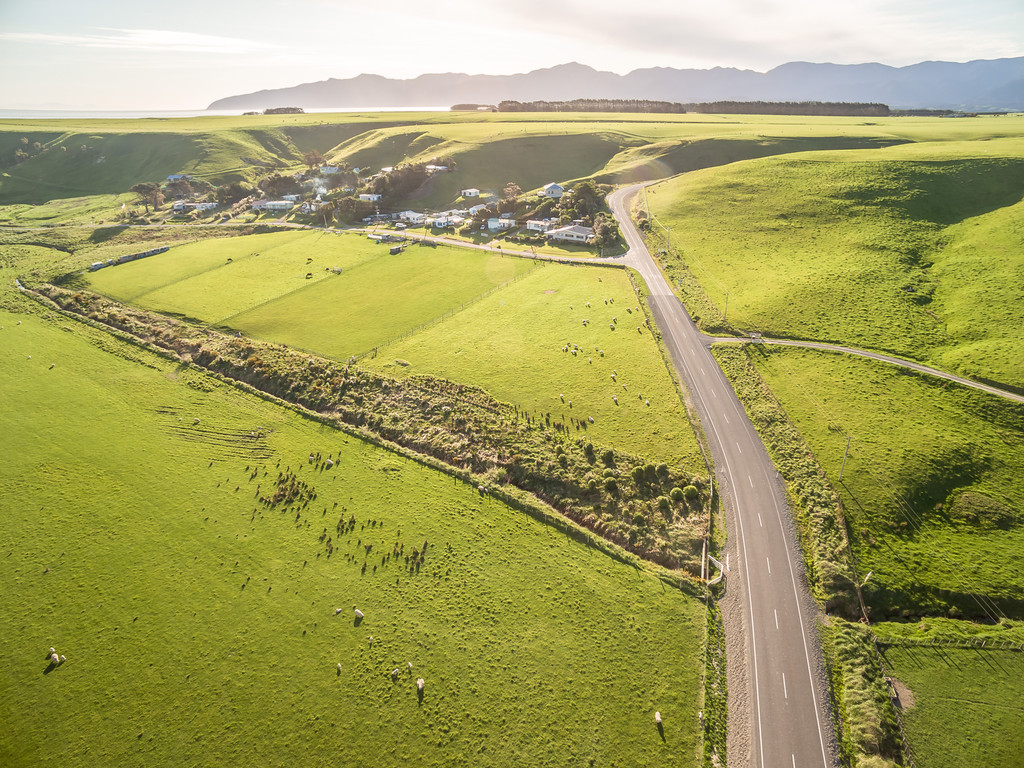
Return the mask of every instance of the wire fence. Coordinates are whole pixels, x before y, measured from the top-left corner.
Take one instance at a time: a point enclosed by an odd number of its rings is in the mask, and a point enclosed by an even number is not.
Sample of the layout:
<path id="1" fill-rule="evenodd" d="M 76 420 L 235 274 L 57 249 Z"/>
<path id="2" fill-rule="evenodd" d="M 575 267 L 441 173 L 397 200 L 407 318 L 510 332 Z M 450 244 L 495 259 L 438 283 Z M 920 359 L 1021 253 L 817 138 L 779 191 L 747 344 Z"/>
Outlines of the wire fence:
<path id="1" fill-rule="evenodd" d="M 999 650 L 1020 652 L 1024 650 L 1024 641 L 1017 642 L 995 638 L 944 638 L 940 637 L 914 638 L 876 638 L 876 645 L 882 646 L 909 647 L 923 647 L 930 648 Z"/>

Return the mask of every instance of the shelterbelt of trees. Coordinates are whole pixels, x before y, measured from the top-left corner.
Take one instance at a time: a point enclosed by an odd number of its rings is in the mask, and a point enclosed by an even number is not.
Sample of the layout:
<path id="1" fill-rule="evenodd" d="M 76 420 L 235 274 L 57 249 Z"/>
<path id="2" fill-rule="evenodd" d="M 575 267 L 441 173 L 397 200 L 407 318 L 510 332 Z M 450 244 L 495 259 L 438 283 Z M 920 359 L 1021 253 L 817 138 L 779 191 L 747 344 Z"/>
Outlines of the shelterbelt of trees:
<path id="1" fill-rule="evenodd" d="M 638 113 L 668 113 L 679 114 L 688 112 L 707 113 L 824 116 L 887 116 L 892 113 L 888 106 L 880 103 L 806 102 L 725 101 L 701 103 L 683 103 L 629 99 L 577 99 L 566 101 L 544 101 L 522 102 L 506 100 L 497 105 L 498 112 L 615 112 Z"/>

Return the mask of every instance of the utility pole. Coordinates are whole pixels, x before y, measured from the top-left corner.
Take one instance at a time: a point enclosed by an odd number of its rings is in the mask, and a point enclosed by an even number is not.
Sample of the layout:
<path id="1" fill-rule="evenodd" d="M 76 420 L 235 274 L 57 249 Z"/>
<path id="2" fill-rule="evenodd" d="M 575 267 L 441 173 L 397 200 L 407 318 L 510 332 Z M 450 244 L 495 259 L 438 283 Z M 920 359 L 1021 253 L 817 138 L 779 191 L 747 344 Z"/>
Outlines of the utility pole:
<path id="1" fill-rule="evenodd" d="M 850 444 L 852 438 L 848 435 L 841 470 L 839 477 L 839 482 L 842 482 L 843 475 L 848 455 Z"/>

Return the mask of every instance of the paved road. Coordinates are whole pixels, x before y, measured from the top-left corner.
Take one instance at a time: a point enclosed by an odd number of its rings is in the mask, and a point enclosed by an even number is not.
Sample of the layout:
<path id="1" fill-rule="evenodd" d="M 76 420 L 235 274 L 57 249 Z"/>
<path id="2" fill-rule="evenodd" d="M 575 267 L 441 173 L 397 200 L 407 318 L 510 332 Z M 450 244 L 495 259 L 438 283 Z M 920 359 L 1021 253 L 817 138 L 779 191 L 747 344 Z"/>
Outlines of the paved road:
<path id="1" fill-rule="evenodd" d="M 759 343 L 834 351 L 872 359 L 924 373 L 1020 403 L 1024 403 L 1024 396 L 988 385 L 902 358 L 845 346 L 818 342 L 782 339 L 760 338 Z M 750 339 L 727 337 L 704 337 L 713 343 L 736 342 L 746 342 Z"/>
<path id="2" fill-rule="evenodd" d="M 619 189 L 608 200 L 630 248 L 624 262 L 638 271 L 648 286 L 652 313 L 675 365 L 689 389 L 693 404 L 703 425 L 716 467 L 716 481 L 728 512 L 728 551 L 727 600 L 734 601 L 734 619 L 725 623 L 730 648 L 745 647 L 745 659 L 730 655 L 729 665 L 746 664 L 745 690 L 736 690 L 730 675 L 730 766 L 749 765 L 759 768 L 796 768 L 837 765 L 834 748 L 835 739 L 827 709 L 827 689 L 821 665 L 821 653 L 815 630 L 816 610 L 807 589 L 794 530 L 782 484 L 740 402 L 710 352 L 710 339 L 700 334 L 654 262 L 629 217 L 628 204 L 641 185 Z M 733 732 L 749 734 L 749 738 L 732 738 Z"/>

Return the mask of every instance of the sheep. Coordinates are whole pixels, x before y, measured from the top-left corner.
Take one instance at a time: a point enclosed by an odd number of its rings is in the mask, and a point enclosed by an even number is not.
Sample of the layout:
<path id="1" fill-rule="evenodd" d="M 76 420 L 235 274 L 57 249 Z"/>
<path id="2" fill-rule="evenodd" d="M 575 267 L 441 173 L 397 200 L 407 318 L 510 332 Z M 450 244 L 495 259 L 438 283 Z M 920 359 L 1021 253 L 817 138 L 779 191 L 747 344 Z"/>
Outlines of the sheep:
<path id="1" fill-rule="evenodd" d="M 409 669 L 411 673 L 413 666 L 412 662 L 408 662 L 408 669 Z"/>
<path id="2" fill-rule="evenodd" d="M 424 685 L 425 683 L 423 678 L 418 678 L 416 682 L 418 692 L 422 692 L 423 691 Z"/>
<path id="3" fill-rule="evenodd" d="M 364 616 L 363 612 L 354 606 L 353 607 L 353 608 L 356 618 L 362 619 Z"/>
<path id="4" fill-rule="evenodd" d="M 334 615 L 338 615 L 344 610 L 341 608 L 336 608 L 335 611 Z"/>
<path id="5" fill-rule="evenodd" d="M 194 418 L 193 424 L 198 424 L 200 423 L 200 419 L 198 418 Z"/>
<path id="6" fill-rule="evenodd" d="M 372 647 L 374 640 L 373 636 L 370 636 L 369 639 L 369 647 L 373 648 Z"/>
<path id="7" fill-rule="evenodd" d="M 50 660 L 53 665 L 59 665 L 60 661 L 58 654 L 54 652 L 50 656 Z"/>
<path id="8" fill-rule="evenodd" d="M 662 718 L 660 712 L 661 711 L 656 711 L 655 714 L 655 720 L 656 724 L 660 726 L 662 723 Z"/>
<path id="9" fill-rule="evenodd" d="M 342 665 L 339 661 L 339 663 L 337 663 L 337 674 L 340 675 L 342 671 Z"/>
<path id="10" fill-rule="evenodd" d="M 59 660 L 59 664 L 63 664 L 66 660 L 66 658 L 64 655 L 60 655 Z"/>
<path id="11" fill-rule="evenodd" d="M 393 680 L 397 680 L 399 674 L 399 670 L 400 669 L 396 668 L 392 671 L 391 676 Z"/>
<path id="12" fill-rule="evenodd" d="M 645 405 L 648 406 L 650 405 L 650 403 L 649 399 L 645 399 Z"/>

